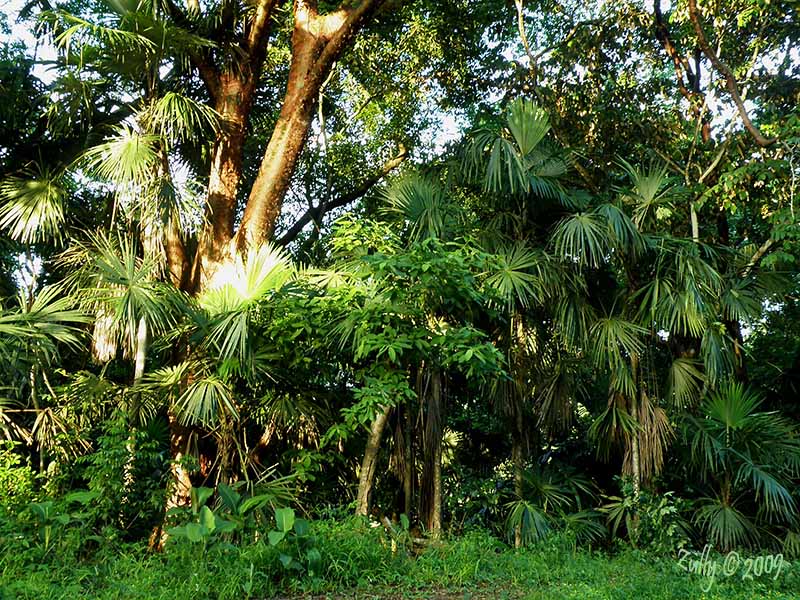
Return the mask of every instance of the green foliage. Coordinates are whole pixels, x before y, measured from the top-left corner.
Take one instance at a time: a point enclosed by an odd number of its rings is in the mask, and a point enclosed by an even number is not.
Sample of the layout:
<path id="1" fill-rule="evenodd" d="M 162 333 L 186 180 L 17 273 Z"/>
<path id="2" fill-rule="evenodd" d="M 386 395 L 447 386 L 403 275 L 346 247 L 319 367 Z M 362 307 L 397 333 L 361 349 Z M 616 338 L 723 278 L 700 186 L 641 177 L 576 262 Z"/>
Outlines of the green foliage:
<path id="1" fill-rule="evenodd" d="M 4 44 L 0 59 L 0 207 L 0 270 L 10 299 L 0 299 L 0 435 L 22 443 L 0 452 L 0 507 L 15 519 L 0 543 L 32 551 L 21 559 L 5 551 L 0 573 L 42 575 L 74 567 L 80 576 L 59 595 L 79 598 L 91 584 L 110 597 L 154 597 L 163 591 L 224 597 L 336 590 L 371 585 L 474 586 L 534 579 L 550 595 L 649 597 L 665 591 L 650 583 L 611 592 L 590 573 L 597 561 L 579 548 L 610 543 L 597 504 L 602 493 L 612 537 L 661 556 L 687 546 L 687 517 L 696 528 L 694 540 L 726 551 L 744 546 L 799 552 L 798 346 L 793 339 L 797 271 L 798 89 L 796 9 L 786 3 L 715 3 L 697 16 L 681 2 L 641 7 L 625 3 L 393 2 L 357 3 L 140 3 L 122 2 L 27 4 L 21 17 L 36 21 L 36 39 L 58 52 L 45 83 L 21 44 Z M 166 490 L 187 489 L 193 483 L 192 503 L 167 515 L 172 548 L 164 557 L 142 557 L 134 547 L 162 522 Z M 312 517 L 352 501 L 357 481 L 381 527 L 295 519 L 298 505 Z M 118 567 L 86 556 L 94 548 L 143 574 L 142 590 L 121 582 Z M 561 589 L 551 570 L 572 584 L 570 566 L 598 589 Z M 642 573 L 642 557 L 618 544 L 622 568 Z M 745 109 L 729 112 L 723 106 L 737 90 L 749 92 Z M 308 77 L 296 79 L 300 58 L 320 54 Z M 443 140 L 444 121 L 469 133 L 461 140 Z M 439 520 L 466 535 L 455 541 L 434 529 Z M 690 597 L 698 587 L 680 579 L 672 596 Z M 603 558 L 597 572 L 616 583 L 621 577 Z M 272 194 L 251 185 L 258 173 L 268 176 Z M 298 47 L 323 30 L 325 47 Z M 552 565 L 534 551 L 543 547 L 562 557 Z M 509 553 L 501 540 L 513 540 L 532 549 Z M 633 481 L 617 493 L 613 478 L 620 473 Z M 728 67 L 722 69 L 706 46 L 716 47 Z M 710 99 L 722 75 L 728 92 Z M 414 168 L 392 174 L 412 157 Z"/>
<path id="2" fill-rule="evenodd" d="M 193 544 L 201 544 L 204 554 L 209 547 L 216 544 L 225 543 L 226 535 L 236 530 L 238 523 L 224 519 L 209 508 L 206 503 L 215 491 L 211 488 L 200 487 L 191 489 L 191 513 L 189 521 L 182 525 L 175 526 L 167 530 L 168 534 L 178 540 L 186 540 Z M 173 514 L 182 512 L 181 508 L 176 508 Z"/>
<path id="3" fill-rule="evenodd" d="M 709 396 L 700 407 L 701 418 L 687 415 L 684 433 L 691 452 L 691 466 L 707 485 L 710 494 L 700 500 L 694 519 L 713 543 L 722 549 L 730 549 L 736 546 L 753 544 L 764 530 L 796 521 L 798 514 L 793 482 L 800 464 L 800 441 L 795 424 L 775 412 L 759 411 L 763 400 L 758 394 L 740 384 L 729 382 Z"/>
<path id="4" fill-rule="evenodd" d="M 513 542 L 518 532 L 523 545 L 530 545 L 545 540 L 553 531 L 564 530 L 574 537 L 576 543 L 589 545 L 600 541 L 605 537 L 606 531 L 596 511 L 582 509 L 586 504 L 594 499 L 594 484 L 588 479 L 566 466 L 560 468 L 556 463 L 545 466 L 537 466 L 524 472 L 521 497 L 516 496 L 506 504 L 507 513 L 505 528 L 507 539 Z"/>
<path id="5" fill-rule="evenodd" d="M 680 570 L 675 559 L 628 550 L 612 555 L 596 552 L 574 551 L 565 540 L 554 538 L 548 543 L 515 552 L 484 531 L 474 530 L 459 538 L 440 542 L 411 556 L 393 554 L 383 532 L 355 520 L 315 522 L 312 526 L 324 567 L 320 578 L 297 577 L 295 572 L 285 569 L 278 559 L 278 550 L 264 541 L 244 545 L 236 552 L 213 547 L 207 552 L 153 554 L 138 546 L 128 545 L 112 550 L 102 548 L 96 553 L 79 561 L 50 554 L 45 568 L 36 568 L 38 557 L 4 541 L 0 564 L 5 575 L 0 589 L 10 597 L 48 599 L 69 595 L 101 600 L 118 598 L 121 589 L 126 594 L 164 600 L 257 598 L 267 596 L 403 594 L 430 597 L 436 595 L 481 598 L 603 598 L 623 593 L 656 600 L 703 597 L 713 600 L 745 600 L 756 596 L 783 600 L 793 599 L 799 576 L 796 563 L 787 562 L 777 580 L 764 575 L 751 580 L 719 577 L 706 593 L 707 579 Z"/>
<path id="6" fill-rule="evenodd" d="M 634 494 L 631 482 L 627 479 L 622 486 L 623 496 L 610 496 L 605 498 L 606 502 L 600 509 L 605 516 L 613 536 L 621 536 L 624 532 L 633 546 L 661 556 L 674 556 L 689 545 L 691 531 L 686 516 L 688 509 L 687 503 L 672 492 L 657 494 L 642 490 L 638 495 Z"/>
<path id="7" fill-rule="evenodd" d="M 322 572 L 322 556 L 316 546 L 317 540 L 316 536 L 310 534 L 310 525 L 308 521 L 296 518 L 292 508 L 275 508 L 275 529 L 269 531 L 267 537 L 271 546 L 278 547 L 281 551 L 279 559 L 285 569 L 296 572 L 300 575 L 306 574 L 313 579 L 319 577 Z"/>
<path id="8" fill-rule="evenodd" d="M 77 464 L 84 466 L 83 473 L 93 500 L 87 506 L 87 512 L 98 529 L 107 526 L 118 528 L 129 535 L 148 531 L 159 519 L 163 510 L 165 482 L 159 474 L 166 472 L 168 465 L 164 450 L 164 431 L 160 429 L 160 422 L 155 422 L 145 429 L 133 427 L 125 415 L 118 413 L 103 423 L 103 433 L 98 437 L 96 450 L 80 459 Z"/>
<path id="9" fill-rule="evenodd" d="M 0 447 L 0 509 L 13 514 L 33 500 L 35 493 L 35 473 L 15 449 L 18 444 L 7 440 Z"/>

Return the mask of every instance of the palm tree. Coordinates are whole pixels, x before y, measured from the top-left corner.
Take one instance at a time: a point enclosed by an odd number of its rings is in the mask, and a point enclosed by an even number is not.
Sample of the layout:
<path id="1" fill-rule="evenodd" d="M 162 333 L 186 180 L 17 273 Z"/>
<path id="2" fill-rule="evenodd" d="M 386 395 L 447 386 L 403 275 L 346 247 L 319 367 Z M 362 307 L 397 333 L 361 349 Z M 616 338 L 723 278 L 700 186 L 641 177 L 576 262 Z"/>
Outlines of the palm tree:
<path id="1" fill-rule="evenodd" d="M 536 420 L 532 415 L 534 401 L 540 410 L 539 423 L 557 424 L 553 414 L 568 415 L 572 396 L 566 388 L 555 385 L 553 360 L 563 357 L 561 352 L 549 353 L 544 348 L 568 345 L 569 340 L 558 334 L 557 316 L 548 308 L 559 304 L 562 294 L 573 297 L 575 279 L 570 278 L 560 262 L 552 259 L 533 235 L 536 222 L 531 220 L 534 213 L 542 214 L 544 206 L 555 204 L 559 209 L 570 200 L 559 180 L 566 172 L 567 163 L 545 139 L 550 128 L 548 113 L 529 100 L 517 99 L 508 106 L 501 120 L 493 127 L 472 132 L 466 146 L 463 165 L 468 182 L 476 182 L 491 209 L 479 225 L 491 254 L 484 282 L 487 292 L 497 299 L 502 317 L 496 333 L 496 343 L 505 350 L 510 379 L 494 382 L 491 395 L 498 410 L 508 419 L 512 440 L 512 457 L 515 493 L 519 502 L 523 502 L 525 458 L 524 448 L 528 441 L 526 422 Z M 518 518 L 514 531 L 515 545 L 519 547 L 526 537 L 522 523 Z M 562 327 L 560 333 L 577 334 L 576 328 Z"/>
<path id="2" fill-rule="evenodd" d="M 704 400 L 697 416 L 686 414 L 682 430 L 690 449 L 690 467 L 700 478 L 708 494 L 698 502 L 694 519 L 712 543 L 724 553 L 737 546 L 753 544 L 768 531 L 782 532 L 786 542 L 791 542 L 799 514 L 795 495 L 796 479 L 800 470 L 800 434 L 795 425 L 775 412 L 760 411 L 762 400 L 757 394 L 740 383 L 726 382 Z"/>
<path id="3" fill-rule="evenodd" d="M 90 321 L 86 313 L 75 307 L 75 301 L 59 285 L 41 288 L 31 297 L 19 296 L 16 308 L 0 309 L 0 369 L 4 377 L 3 391 L 11 392 L 11 397 L 0 403 L 0 427 L 6 439 L 19 439 L 28 443 L 36 440 L 42 472 L 46 452 L 56 450 L 56 434 L 70 429 L 68 417 L 44 403 L 42 397 L 46 394 L 54 403 L 58 395 L 53 389 L 48 374 L 60 362 L 62 349 L 79 349 L 83 326 Z M 34 418 L 32 425 L 26 423 L 30 420 L 25 418 L 30 413 Z"/>
<path id="4" fill-rule="evenodd" d="M 594 364 L 610 374 L 608 404 L 590 430 L 602 454 L 608 455 L 610 444 L 621 443 L 624 448 L 623 471 L 633 477 L 634 495 L 638 497 L 640 485 L 661 468 L 666 448 L 673 434 L 660 390 L 666 386 L 673 399 L 684 405 L 696 401 L 706 379 L 693 357 L 677 355 L 669 370 L 668 385 L 662 386 L 658 372 L 652 366 L 652 353 L 667 341 L 677 350 L 679 339 L 709 339 L 702 349 L 704 361 L 714 370 L 724 355 L 724 341 L 708 333 L 713 323 L 721 278 L 712 265 L 713 254 L 701 245 L 674 238 L 649 228 L 657 228 L 672 204 L 682 193 L 658 166 L 642 171 L 622 162 L 632 182 L 631 188 L 622 188 L 616 204 L 607 203 L 566 216 L 554 228 L 552 240 L 557 254 L 578 268 L 606 272 L 618 288 L 604 300 L 590 330 Z M 625 208 L 632 209 L 633 217 L 627 215 Z"/>
<path id="5" fill-rule="evenodd" d="M 241 475 L 247 478 L 250 465 L 242 438 L 245 434 L 237 424 L 244 420 L 241 410 L 258 407 L 245 402 L 258 386 L 259 379 L 269 375 L 271 363 L 274 359 L 268 340 L 257 334 L 256 319 L 274 296 L 288 287 L 296 273 L 291 262 L 283 252 L 266 244 L 231 263 L 219 276 L 215 287 L 208 288 L 196 298 L 183 296 L 180 306 L 183 313 L 181 323 L 162 338 L 162 343 L 179 344 L 185 349 L 174 364 L 146 373 L 138 387 L 142 392 L 152 394 L 166 402 L 171 429 L 172 469 L 172 489 L 166 507 L 185 506 L 191 486 L 190 475 L 181 461 L 190 454 L 191 428 L 200 428 L 212 432 L 216 443 L 216 479 L 224 483 Z M 240 387 L 251 391 L 238 398 L 235 390 Z"/>

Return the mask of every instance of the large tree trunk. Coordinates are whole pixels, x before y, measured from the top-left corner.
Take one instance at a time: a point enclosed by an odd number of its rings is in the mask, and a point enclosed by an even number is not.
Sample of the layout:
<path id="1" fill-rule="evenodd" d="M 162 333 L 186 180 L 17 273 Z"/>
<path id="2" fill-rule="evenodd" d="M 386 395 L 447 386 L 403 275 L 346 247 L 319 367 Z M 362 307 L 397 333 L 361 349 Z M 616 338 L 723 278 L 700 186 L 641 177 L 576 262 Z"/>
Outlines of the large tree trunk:
<path id="1" fill-rule="evenodd" d="M 344 2 L 341 9 L 322 15 L 318 13 L 316 0 L 295 0 L 295 20 L 292 38 L 292 56 L 286 92 L 280 114 L 261 163 L 258 174 L 250 193 L 236 241 L 239 250 L 271 238 L 288 188 L 313 118 L 319 91 L 328 77 L 335 62 L 367 19 L 383 4 L 386 0 L 363 0 L 351 9 Z"/>
<path id="2" fill-rule="evenodd" d="M 206 225 L 200 236 L 191 275 L 193 292 L 212 284 L 222 265 L 232 258 L 231 241 L 233 237 L 237 205 L 237 195 L 242 172 L 242 162 L 246 128 L 252 104 L 255 82 L 242 74 L 220 74 L 218 85 L 218 97 L 214 107 L 221 116 L 223 123 L 212 147 L 206 210 Z"/>
<path id="3" fill-rule="evenodd" d="M 376 415 L 371 426 L 360 471 L 357 498 L 356 515 L 365 516 L 369 515 L 371 495 L 374 483 L 375 474 L 382 436 L 392 408 L 388 406 L 382 408 Z"/>

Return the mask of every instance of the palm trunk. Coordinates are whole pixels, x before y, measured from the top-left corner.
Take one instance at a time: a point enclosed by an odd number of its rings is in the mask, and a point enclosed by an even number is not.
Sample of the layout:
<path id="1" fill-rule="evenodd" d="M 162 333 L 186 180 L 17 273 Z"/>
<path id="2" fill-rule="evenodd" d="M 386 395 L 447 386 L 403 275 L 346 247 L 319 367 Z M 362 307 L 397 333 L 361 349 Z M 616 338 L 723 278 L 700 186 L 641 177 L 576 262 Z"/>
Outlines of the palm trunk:
<path id="1" fill-rule="evenodd" d="M 414 458 L 413 439 L 412 432 L 413 422 L 410 409 L 406 406 L 403 412 L 403 416 L 405 420 L 404 435 L 404 460 L 403 481 L 404 503 L 404 511 L 409 520 L 412 518 L 413 503 Z"/>
<path id="2" fill-rule="evenodd" d="M 131 423 L 131 429 L 125 447 L 128 455 L 123 470 L 123 495 L 121 501 L 122 506 L 129 504 L 129 498 L 134 486 L 135 480 L 134 472 L 136 457 L 136 429 Z M 144 374 L 146 357 L 146 353 L 148 330 L 145 318 L 141 317 L 138 324 L 136 340 L 136 346 L 134 366 L 134 385 L 140 382 Z M 124 516 L 123 511 L 120 511 L 120 524 L 124 526 Z"/>
<path id="3" fill-rule="evenodd" d="M 442 442 L 444 420 L 443 415 L 443 400 L 441 374 L 438 369 L 433 368 L 428 371 L 425 398 L 425 432 L 423 441 L 424 461 L 421 486 L 420 511 L 420 516 L 428 532 L 435 537 L 440 536 L 442 524 L 442 489 L 441 476 Z"/>
<path id="4" fill-rule="evenodd" d="M 183 462 L 188 453 L 188 447 L 190 439 L 190 429 L 182 424 L 174 413 L 170 413 L 169 420 L 171 465 L 165 505 L 165 522 L 152 533 L 149 546 L 161 549 L 167 538 L 165 527 L 166 523 L 166 515 L 171 509 L 190 506 L 192 484 L 189 472 Z"/>
<path id="5" fill-rule="evenodd" d="M 517 500 L 523 499 L 524 452 L 523 425 L 522 413 L 519 406 L 517 407 L 512 439 L 512 459 L 514 475 L 514 493 Z M 516 524 L 514 531 L 514 540 L 515 548 L 520 548 L 522 545 L 522 528 L 521 524 Z"/>
<path id="6" fill-rule="evenodd" d="M 631 454 L 631 470 L 633 479 L 634 499 L 638 501 L 641 485 L 640 452 L 640 429 L 639 408 L 640 384 L 639 361 L 638 355 L 632 353 L 631 358 L 631 366 L 634 390 L 634 395 L 631 399 L 629 413 L 634 420 L 636 425 L 636 430 L 632 436 L 630 452 Z"/>
<path id="7" fill-rule="evenodd" d="M 369 515 L 371 494 L 373 488 L 378 456 L 382 437 L 391 410 L 389 406 L 383 408 L 376 415 L 371 426 L 360 471 L 357 498 L 356 515 L 365 516 Z"/>

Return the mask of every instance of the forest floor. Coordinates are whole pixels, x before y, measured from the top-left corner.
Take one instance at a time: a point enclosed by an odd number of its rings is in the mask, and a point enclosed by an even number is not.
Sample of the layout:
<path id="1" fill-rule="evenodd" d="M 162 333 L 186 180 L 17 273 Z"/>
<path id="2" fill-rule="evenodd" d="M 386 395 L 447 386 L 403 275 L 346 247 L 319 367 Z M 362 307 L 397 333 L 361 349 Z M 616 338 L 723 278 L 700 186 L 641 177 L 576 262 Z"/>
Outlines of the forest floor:
<path id="1" fill-rule="evenodd" d="M 205 547 L 187 544 L 176 545 L 159 554 L 148 553 L 145 544 L 117 543 L 78 549 L 65 539 L 45 550 L 34 538 L 0 535 L 0 600 L 227 600 L 537 600 L 757 600 L 800 600 L 800 561 L 783 561 L 779 569 L 752 568 L 744 556 L 733 562 L 720 555 L 702 562 L 698 553 L 692 561 L 624 548 L 616 552 L 577 550 L 567 541 L 555 539 L 527 550 L 514 551 L 487 533 L 475 532 L 447 540 L 414 555 L 393 552 L 377 532 L 355 530 L 349 524 L 317 522 L 316 541 L 323 567 L 319 577 L 283 569 L 277 549 L 260 542 L 236 547 L 222 544 Z M 688 573 L 690 566 L 701 573 Z"/>

